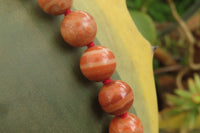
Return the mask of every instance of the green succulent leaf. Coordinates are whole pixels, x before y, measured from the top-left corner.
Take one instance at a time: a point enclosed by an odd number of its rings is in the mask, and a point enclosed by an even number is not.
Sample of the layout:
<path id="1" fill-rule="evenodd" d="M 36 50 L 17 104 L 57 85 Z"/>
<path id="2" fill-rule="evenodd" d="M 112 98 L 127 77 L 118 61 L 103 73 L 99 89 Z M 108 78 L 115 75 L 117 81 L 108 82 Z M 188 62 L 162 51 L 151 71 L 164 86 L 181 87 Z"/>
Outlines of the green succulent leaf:
<path id="1" fill-rule="evenodd" d="M 189 99 L 185 101 L 185 105 L 184 103 L 181 107 L 183 111 L 185 110 L 186 111 L 191 110 L 196 107 L 197 107 L 197 104 L 195 103 L 190 99 Z"/>
<path id="2" fill-rule="evenodd" d="M 199 113 L 198 108 L 193 109 L 191 112 L 188 112 L 185 118 L 184 124 L 185 123 L 184 125 L 190 130 L 193 129 L 198 115 Z"/>
<path id="3" fill-rule="evenodd" d="M 193 94 L 185 90 L 176 89 L 175 93 L 179 96 L 185 98 L 186 99 L 190 99 L 192 95 Z"/>
<path id="4" fill-rule="evenodd" d="M 192 100 L 195 102 L 193 103 L 200 104 L 200 94 L 196 94 L 192 96 Z"/>
<path id="5" fill-rule="evenodd" d="M 190 92 L 195 93 L 197 93 L 197 90 L 193 79 L 189 78 L 188 81 L 188 85 Z"/>
<path id="6" fill-rule="evenodd" d="M 146 39 L 152 44 L 155 44 L 157 38 L 156 33 L 156 32 L 152 19 L 146 14 L 141 12 L 135 11 L 130 11 L 130 14 L 136 25 L 138 29 L 144 37 Z"/>
<path id="7" fill-rule="evenodd" d="M 176 115 L 184 111 L 183 110 L 183 109 L 179 107 L 175 107 L 171 109 L 165 114 L 165 115 L 169 117 L 172 116 Z"/>
<path id="8" fill-rule="evenodd" d="M 183 105 L 185 102 L 186 101 L 182 98 L 175 96 L 176 95 L 167 94 L 166 97 L 167 98 L 169 103 L 177 106 Z"/>
<path id="9" fill-rule="evenodd" d="M 200 78 L 198 74 L 194 74 L 194 78 L 197 89 L 198 93 L 200 93 Z"/>

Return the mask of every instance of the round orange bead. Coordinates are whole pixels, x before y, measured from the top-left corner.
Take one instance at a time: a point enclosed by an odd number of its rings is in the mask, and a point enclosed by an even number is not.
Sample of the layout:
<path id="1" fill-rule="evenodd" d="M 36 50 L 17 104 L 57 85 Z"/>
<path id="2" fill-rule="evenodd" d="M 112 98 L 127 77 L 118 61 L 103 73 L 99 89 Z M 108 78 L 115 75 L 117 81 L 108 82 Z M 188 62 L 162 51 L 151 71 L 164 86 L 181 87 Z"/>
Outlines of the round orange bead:
<path id="1" fill-rule="evenodd" d="M 115 70 L 116 66 L 116 62 L 114 54 L 107 48 L 102 46 L 93 46 L 85 51 L 82 56 L 80 60 L 80 68 L 84 76 L 90 80 L 95 81 L 103 81 L 111 77 Z"/>
<path id="2" fill-rule="evenodd" d="M 83 11 L 73 11 L 66 16 L 62 22 L 61 27 L 61 32 L 62 36 L 67 43 L 75 47 L 80 47 L 85 46 L 92 42 L 95 38 L 97 30 L 97 26 L 95 21 L 91 15 Z"/>
<path id="3" fill-rule="evenodd" d="M 125 118 L 115 117 L 111 122 L 109 128 L 109 133 L 143 133 L 143 127 L 141 122 L 138 117 L 137 117 L 134 115 L 130 113 L 128 113 L 128 114 Z"/>
<path id="4" fill-rule="evenodd" d="M 51 15 L 57 15 L 64 14 L 66 11 L 67 10 L 71 8 L 73 3 L 73 0 L 38 0 L 38 3 L 41 8 L 47 13 Z"/>
<path id="5" fill-rule="evenodd" d="M 110 83 L 103 86 L 100 91 L 99 94 L 98 99 L 99 97 L 99 102 L 104 111 L 111 114 L 118 116 L 123 114 L 127 112 L 129 112 L 128 111 L 132 105 L 134 100 L 134 98 L 132 90 L 128 84 L 122 81 L 116 80 L 112 81 Z"/>

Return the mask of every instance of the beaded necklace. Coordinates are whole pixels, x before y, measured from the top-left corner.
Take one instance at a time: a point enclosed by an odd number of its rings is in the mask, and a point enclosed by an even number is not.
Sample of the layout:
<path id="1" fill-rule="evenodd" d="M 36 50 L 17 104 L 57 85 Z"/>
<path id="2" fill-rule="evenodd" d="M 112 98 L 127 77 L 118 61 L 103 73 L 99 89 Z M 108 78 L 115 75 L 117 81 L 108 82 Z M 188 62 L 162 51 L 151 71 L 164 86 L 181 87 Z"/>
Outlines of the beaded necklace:
<path id="1" fill-rule="evenodd" d="M 99 82 L 103 82 L 103 86 L 100 90 L 98 97 L 99 102 L 101 106 L 104 111 L 115 116 L 112 120 L 109 127 L 109 133 L 143 133 L 143 127 L 141 122 L 138 117 L 133 114 L 129 113 L 128 112 L 133 103 L 134 99 L 134 95 L 129 85 L 123 81 L 110 79 L 115 70 L 116 66 L 116 62 L 115 57 L 111 50 L 103 46 L 95 46 L 93 41 L 95 38 L 97 30 L 97 26 L 95 21 L 93 17 L 89 13 L 82 11 L 70 11 L 71 6 L 72 8 L 73 0 L 38 0 L 39 5 L 47 14 L 54 15 L 59 15 L 64 14 L 65 16 L 62 22 L 61 27 L 61 33 L 64 40 L 70 45 L 76 47 L 80 47 L 87 46 L 88 48 L 81 57 L 80 62 L 80 68 L 83 75 L 88 79 L 92 81 Z"/>

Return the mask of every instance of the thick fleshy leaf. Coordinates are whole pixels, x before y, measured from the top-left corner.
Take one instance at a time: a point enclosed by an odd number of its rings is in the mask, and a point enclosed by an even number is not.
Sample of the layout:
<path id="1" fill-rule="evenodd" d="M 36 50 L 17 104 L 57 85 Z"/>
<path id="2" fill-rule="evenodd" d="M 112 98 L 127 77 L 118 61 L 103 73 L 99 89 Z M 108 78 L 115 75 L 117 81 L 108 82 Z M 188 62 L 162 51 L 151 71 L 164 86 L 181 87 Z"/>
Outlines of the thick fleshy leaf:
<path id="1" fill-rule="evenodd" d="M 156 32 L 152 19 L 146 14 L 141 12 L 135 11 L 130 11 L 130 14 L 136 25 L 138 29 L 144 37 L 146 39 L 152 44 L 155 44 L 156 42 Z"/>
<path id="2" fill-rule="evenodd" d="M 191 99 L 192 93 L 188 91 L 179 89 L 176 89 L 175 93 L 179 96 L 186 99 Z"/>
<path id="3" fill-rule="evenodd" d="M 188 86 L 191 93 L 197 93 L 197 91 L 195 83 L 193 79 L 191 78 L 189 78 L 188 81 Z"/>
<path id="4" fill-rule="evenodd" d="M 194 74 L 194 79 L 196 84 L 197 90 L 200 94 L 200 78 L 198 74 Z"/>
<path id="5" fill-rule="evenodd" d="M 73 48 L 67 45 L 63 40 L 60 34 L 60 26 L 63 16 L 56 17 L 45 14 L 39 7 L 36 0 L 0 0 L 0 18 L 0 78 L 0 131 L 5 133 L 12 132 L 18 133 L 27 132 L 61 132 L 78 133 L 104 133 L 108 132 L 109 123 L 112 117 L 103 112 L 100 107 L 97 100 L 98 92 L 102 85 L 101 83 L 96 83 L 88 81 L 81 73 L 79 67 L 79 60 L 82 53 L 86 48 Z M 108 0 L 74 0 L 73 10 L 84 10 L 90 13 L 96 20 L 98 27 L 97 37 L 95 43 L 99 45 L 103 45 L 111 49 L 116 56 L 117 62 L 117 67 L 116 72 L 112 78 L 115 79 L 120 79 L 126 82 L 132 87 L 135 94 L 135 101 L 131 112 L 136 113 L 141 120 L 144 126 L 144 133 L 158 133 L 158 128 L 157 107 L 155 90 L 152 67 L 152 53 L 150 44 L 144 39 L 135 26 L 130 16 L 126 7 L 125 1 Z"/>
<path id="6" fill-rule="evenodd" d="M 169 100 L 167 101 L 169 104 L 179 106 L 184 104 L 185 103 L 185 99 L 175 96 L 176 95 L 167 94 L 166 96 L 166 100 L 167 99 Z"/>

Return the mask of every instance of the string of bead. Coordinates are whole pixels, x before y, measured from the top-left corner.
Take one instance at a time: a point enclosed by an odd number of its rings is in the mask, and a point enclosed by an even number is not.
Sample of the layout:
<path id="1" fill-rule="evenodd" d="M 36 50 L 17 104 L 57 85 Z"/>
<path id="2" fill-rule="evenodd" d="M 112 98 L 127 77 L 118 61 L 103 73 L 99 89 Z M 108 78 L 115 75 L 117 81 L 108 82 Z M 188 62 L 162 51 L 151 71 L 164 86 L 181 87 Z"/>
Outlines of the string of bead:
<path id="1" fill-rule="evenodd" d="M 88 46 L 88 48 L 94 47 L 92 46 L 95 46 L 94 42 L 92 42 L 86 46 Z"/>
<path id="2" fill-rule="evenodd" d="M 123 118 L 122 119 L 126 118 L 128 114 L 129 113 L 125 113 L 119 117 Z"/>
<path id="3" fill-rule="evenodd" d="M 80 67 L 81 71 L 86 78 L 92 81 L 98 82 L 102 82 L 103 86 L 99 92 L 98 99 L 101 106 L 104 111 L 115 116 L 112 120 L 109 127 L 109 133 L 143 133 L 143 127 L 141 122 L 138 117 L 133 114 L 129 113 L 128 112 L 132 105 L 134 100 L 134 95 L 131 88 L 128 84 L 123 81 L 117 80 L 112 80 L 111 77 L 115 70 L 116 66 L 116 62 L 115 57 L 111 50 L 103 46 L 95 46 L 94 41 L 96 34 L 97 30 L 97 26 L 95 21 L 93 17 L 89 13 L 82 11 L 71 11 L 70 9 L 73 3 L 73 0 L 38 0 L 39 6 L 47 13 L 51 15 L 59 15 L 64 14 L 65 16 L 62 22 L 61 27 L 61 34 L 64 40 L 70 45 L 76 47 L 80 47 L 87 46 L 87 50 L 82 54 L 80 61 Z"/>
<path id="4" fill-rule="evenodd" d="M 71 10 L 69 8 L 65 13 L 64 15 L 67 16 L 70 12 L 71 14 Z"/>
<path id="5" fill-rule="evenodd" d="M 104 86 L 105 85 L 109 84 L 112 80 L 110 78 L 104 81 L 103 82 Z"/>

